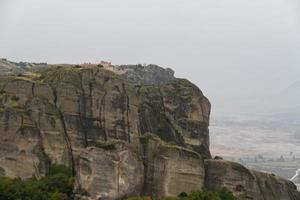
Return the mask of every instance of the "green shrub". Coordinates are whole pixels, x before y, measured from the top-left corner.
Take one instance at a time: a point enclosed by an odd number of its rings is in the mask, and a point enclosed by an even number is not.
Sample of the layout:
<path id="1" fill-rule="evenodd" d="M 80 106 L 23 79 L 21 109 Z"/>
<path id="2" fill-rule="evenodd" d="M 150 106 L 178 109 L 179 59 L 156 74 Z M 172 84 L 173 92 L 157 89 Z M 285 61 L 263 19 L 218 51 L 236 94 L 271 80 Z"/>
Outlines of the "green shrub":
<path id="1" fill-rule="evenodd" d="M 20 98 L 16 96 L 12 96 L 11 99 L 13 101 L 18 101 L 19 99 Z"/>
<path id="2" fill-rule="evenodd" d="M 69 199 L 67 195 L 63 193 L 57 192 L 55 192 L 51 194 L 50 199 L 51 200 L 68 200 Z"/>
<path id="3" fill-rule="evenodd" d="M 59 165 L 52 165 L 50 169 L 46 176 L 39 180 L 33 179 L 26 180 L 16 179 L 12 179 L 4 177 L 0 177 L 0 199 L 7 200 L 72 200 L 73 198 L 74 179 L 71 175 L 70 170 L 63 166 Z"/>
<path id="4" fill-rule="evenodd" d="M 205 191 L 207 190 L 201 191 L 195 191 L 189 194 L 187 194 L 186 192 L 182 192 L 177 196 L 179 197 L 167 197 L 159 198 L 159 200 L 237 200 L 237 198 L 233 196 L 232 192 L 231 192 L 225 188 L 220 189 L 215 191 Z M 151 200 L 151 198 L 149 197 L 137 197 L 133 198 L 129 198 L 126 200 Z"/>
<path id="5" fill-rule="evenodd" d="M 47 176 L 52 176 L 58 174 L 63 174 L 69 177 L 73 176 L 72 175 L 72 171 L 68 168 L 67 168 L 63 165 L 59 165 L 56 164 L 52 165 L 49 169 L 47 173 Z"/>
<path id="6" fill-rule="evenodd" d="M 106 150 L 114 150 L 116 149 L 116 145 L 115 143 L 111 143 L 97 142 L 91 141 L 87 143 L 89 144 L 87 145 L 92 146 Z"/>
<path id="7" fill-rule="evenodd" d="M 160 198 L 159 200 L 180 200 L 180 198 L 178 197 L 173 197 L 169 196 L 169 197 Z"/>
<path id="8" fill-rule="evenodd" d="M 221 199 L 222 200 L 237 200 L 237 198 L 233 196 L 232 192 L 226 189 L 227 188 L 222 188 L 222 189 L 218 191 L 219 196 Z"/>
<path id="9" fill-rule="evenodd" d="M 146 197 L 134 197 L 128 198 L 125 200 L 152 200 L 152 198 L 148 196 L 144 196 Z"/>
<path id="10" fill-rule="evenodd" d="M 182 199 L 186 200 L 237 200 L 237 198 L 233 196 L 232 192 L 225 188 L 223 188 L 215 191 L 205 191 L 207 190 L 201 191 L 197 191 L 193 192 L 186 197 Z"/>
<path id="11" fill-rule="evenodd" d="M 181 192 L 178 196 L 180 198 L 184 198 L 188 196 L 189 195 L 185 192 Z"/>

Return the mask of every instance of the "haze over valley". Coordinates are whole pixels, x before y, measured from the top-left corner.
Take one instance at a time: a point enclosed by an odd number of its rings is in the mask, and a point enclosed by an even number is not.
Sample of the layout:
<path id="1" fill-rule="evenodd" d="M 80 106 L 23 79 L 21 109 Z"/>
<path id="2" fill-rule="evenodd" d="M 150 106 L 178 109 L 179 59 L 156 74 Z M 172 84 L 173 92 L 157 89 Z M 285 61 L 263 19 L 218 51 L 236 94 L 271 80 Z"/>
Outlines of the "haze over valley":
<path id="1" fill-rule="evenodd" d="M 69 127 L 64 124 L 56 126 L 45 116 L 44 132 L 49 131 L 50 138 L 69 129 L 72 138 L 64 137 L 70 152 L 63 152 L 64 145 L 59 140 L 53 139 L 55 150 L 45 141 L 53 161 L 69 162 L 66 157 L 75 165 L 72 156 L 81 158 L 83 171 L 76 169 L 81 176 L 83 184 L 90 183 L 94 186 L 86 189 L 91 191 L 95 197 L 107 193 L 96 189 L 102 180 L 90 180 L 91 169 L 98 166 L 99 152 L 87 152 L 86 148 L 91 146 L 103 149 L 103 144 L 93 143 L 86 138 L 81 138 L 77 134 L 87 132 L 79 124 L 90 128 L 91 138 L 97 142 L 107 142 L 107 138 L 120 139 L 121 143 L 116 143 L 118 150 L 124 148 L 123 143 L 130 144 L 133 134 L 137 148 L 145 142 L 137 138 L 142 134 L 151 131 L 169 142 L 195 150 L 205 158 L 212 156 L 210 169 L 220 165 L 235 168 L 220 158 L 240 163 L 249 169 L 278 175 L 289 180 L 300 167 L 300 4 L 298 0 L 229 0 L 225 1 L 213 0 L 208 1 L 192 0 L 187 1 L 177 0 L 91 0 L 87 1 L 77 0 L 21 0 L 0 0 L 0 63 L 0 79 L 6 81 L 11 79 L 16 81 L 9 82 L 8 92 L 0 91 L 5 112 L 11 109 L 10 101 L 18 101 L 23 98 L 22 102 L 33 101 L 35 84 L 55 90 L 46 94 L 37 88 L 37 94 L 53 96 L 55 107 L 60 108 L 56 101 L 61 100 L 66 113 L 52 111 L 57 121 L 63 120 L 63 113 L 68 119 Z M 152 182 L 141 184 L 145 174 L 152 172 L 144 163 L 131 154 L 130 150 L 127 158 L 136 159 L 131 171 L 138 169 L 139 179 L 136 188 L 126 188 L 119 193 L 112 182 L 113 197 L 123 197 L 129 190 L 143 191 L 139 186 L 143 184 L 150 194 Z M 78 92 L 78 74 L 82 74 L 86 73 L 85 87 Z M 98 162 L 87 167 L 78 152 L 90 156 L 89 159 Z M 73 95 L 78 99 L 68 98 L 66 85 L 74 87 Z M 26 177 L 34 173 L 31 164 L 26 161 Z M 204 167 L 193 172 L 203 182 Z M 31 108 L 34 113 L 39 109 L 48 115 L 48 110 L 42 105 L 36 104 L 37 109 Z M 86 112 L 85 107 L 101 107 L 99 112 Z M 69 140 L 73 140 L 75 149 L 80 142 L 80 150 L 73 152 Z M 94 84 L 97 90 L 96 94 L 85 94 Z M 113 104 L 120 107 L 103 108 L 105 101 L 109 105 Z M 17 158 L 8 158 L 12 164 L 14 159 L 24 160 L 21 153 Z M 60 88 L 61 99 L 57 99 L 56 87 Z M 12 96 L 15 90 L 24 95 L 19 97 Z M 201 142 L 196 141 L 193 134 L 200 135 Z M 133 177 L 128 177 L 126 185 L 131 185 Z M 195 163 L 191 162 L 185 169 L 189 171 Z M 158 142 L 157 137 L 147 136 L 146 138 Z M 110 171 L 105 179 L 116 180 L 108 177 L 116 171 Z M 25 85 L 17 85 L 17 81 L 26 81 Z M 103 113 L 108 116 L 108 120 L 103 122 Z M 98 105 L 88 102 L 89 98 L 94 100 Z M 177 129 L 186 135 L 179 137 Z M 238 172 L 245 172 L 244 167 L 239 167 Z M 272 180 L 273 175 L 266 176 L 266 180 Z M 300 185 L 300 177 L 293 181 Z M 17 90 L 23 86 L 27 86 L 26 90 Z M 65 81 L 64 76 L 69 77 L 71 81 Z M 169 192 L 156 190 L 165 195 Z M 111 85 L 105 83 L 109 80 L 113 80 Z M 158 134 L 166 131 L 168 136 Z M 163 141 L 160 145 L 169 147 Z M 103 169 L 95 172 L 101 175 Z M 16 165 L 8 165 L 7 170 Z M 47 78 L 48 73 L 52 75 L 51 79 Z M 201 103 L 196 103 L 199 96 Z M 123 98 L 129 93 L 131 97 Z M 116 88 L 111 86 L 117 82 Z M 182 182 L 190 179 L 185 177 Z M 98 76 L 98 82 L 93 79 Z M 123 102 L 119 104 L 112 100 Z M 106 128 L 104 123 L 110 123 Z M 170 157 L 176 157 L 174 152 Z M 14 175 L 19 173 L 9 171 Z M 64 84 L 56 85 L 60 81 Z M 193 84 L 200 88 L 200 92 Z M 201 183 L 193 179 L 194 183 Z"/>

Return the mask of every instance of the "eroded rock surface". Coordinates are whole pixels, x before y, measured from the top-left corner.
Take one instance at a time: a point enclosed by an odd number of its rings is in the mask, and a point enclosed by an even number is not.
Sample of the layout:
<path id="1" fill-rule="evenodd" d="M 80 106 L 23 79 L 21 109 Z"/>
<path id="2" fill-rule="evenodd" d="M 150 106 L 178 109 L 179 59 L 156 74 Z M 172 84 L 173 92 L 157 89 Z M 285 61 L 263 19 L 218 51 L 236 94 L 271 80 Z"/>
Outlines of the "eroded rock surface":
<path id="1" fill-rule="evenodd" d="M 240 200 L 251 200 L 249 199 L 258 200 L 296 200 L 300 199 L 300 194 L 297 190 L 295 185 L 291 182 L 271 174 L 262 173 L 249 170 L 240 164 L 227 161 L 219 160 L 205 160 L 206 170 L 205 185 L 207 189 L 212 190 L 223 187 L 226 187 L 233 192 L 236 197 Z"/>
<path id="2" fill-rule="evenodd" d="M 197 153 L 192 150 L 166 143 L 162 141 L 157 137 L 150 134 L 146 134 L 141 139 L 142 144 L 143 160 L 145 173 L 143 193 L 146 195 L 156 198 L 164 196 L 177 196 L 179 191 L 191 192 L 203 187 L 204 183 L 204 165 L 202 157 Z"/>
<path id="3" fill-rule="evenodd" d="M 54 66 L 25 63 L 21 70 L 22 64 L 0 60 L 8 70 L 13 69 L 14 73 L 7 73 L 0 78 L 0 176 L 27 178 L 35 177 L 39 178 L 45 175 L 50 165 L 54 163 L 66 165 L 71 169 L 76 179 L 75 191 L 78 197 L 91 200 L 106 199 L 111 200 L 134 196 L 150 195 L 155 198 L 165 196 L 175 196 L 182 192 L 189 192 L 203 188 L 214 189 L 224 186 L 228 187 L 240 199 L 285 199 L 299 199 L 299 194 L 292 183 L 270 175 L 250 171 L 240 165 L 223 161 L 208 160 L 204 166 L 204 159 L 211 158 L 209 147 L 209 132 L 210 102 L 196 86 L 184 79 L 176 79 L 172 70 L 159 68 L 158 66 L 118 66 L 117 69 L 126 70 L 120 74 L 101 66 L 74 66 L 70 65 Z"/>
<path id="4" fill-rule="evenodd" d="M 144 170 L 142 161 L 137 153 L 127 148 L 119 147 L 114 151 L 110 151 L 103 149 L 93 147 L 89 147 L 82 152 L 79 159 L 78 175 L 78 179 L 81 186 L 86 192 L 87 190 L 91 199 L 120 199 L 126 196 L 139 196 L 142 190 L 144 179 Z"/>
<path id="5" fill-rule="evenodd" d="M 0 79 L 0 129 L 2 149 L 0 156 L 1 173 L 6 176 L 26 178 L 43 176 L 52 162 L 70 166 L 76 176 L 78 191 L 86 191 L 92 199 L 104 198 L 109 199 L 116 199 L 128 196 L 148 194 L 153 190 L 158 196 L 171 195 L 178 195 L 185 184 L 188 188 L 199 189 L 203 186 L 204 169 L 201 155 L 210 156 L 208 145 L 208 131 L 210 108 L 210 104 L 198 88 L 186 80 L 174 79 L 165 84 L 145 85 L 129 83 L 120 76 L 101 67 L 54 66 L 34 73 L 14 76 L 6 76 Z M 163 148 L 160 144 L 158 150 L 150 148 L 146 151 L 151 155 L 162 153 L 153 160 L 144 157 L 144 146 L 140 138 L 150 132 L 163 143 L 172 143 L 172 148 Z M 150 175 L 144 165 L 151 166 L 148 162 L 155 163 L 155 175 Z M 174 147 L 181 147 L 191 151 L 182 151 Z M 105 148 L 110 145 L 117 148 Z M 175 91 L 177 95 L 173 96 Z"/>

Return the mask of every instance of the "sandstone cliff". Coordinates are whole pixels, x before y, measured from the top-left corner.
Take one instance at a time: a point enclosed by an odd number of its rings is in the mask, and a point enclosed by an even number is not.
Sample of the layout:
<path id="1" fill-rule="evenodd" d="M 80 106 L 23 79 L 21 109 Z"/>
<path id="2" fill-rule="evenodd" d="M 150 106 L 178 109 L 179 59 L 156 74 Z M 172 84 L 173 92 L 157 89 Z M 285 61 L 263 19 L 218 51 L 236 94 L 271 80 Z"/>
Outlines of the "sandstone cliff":
<path id="1" fill-rule="evenodd" d="M 209 190 L 213 190 L 224 186 L 231 190 L 238 199 L 245 200 L 249 199 L 258 200 L 264 200 L 268 199 L 277 200 L 290 200 L 288 199 L 296 200 L 300 199 L 300 194 L 297 190 L 295 185 L 291 182 L 283 179 L 272 174 L 266 174 L 249 170 L 239 164 L 231 162 L 220 160 L 206 160 L 205 162 L 206 176 L 205 185 Z"/>
<path id="2" fill-rule="evenodd" d="M 27 178 L 34 177 L 39 178 L 43 176 L 53 162 L 63 164 L 71 168 L 76 179 L 76 186 L 75 191 L 80 198 L 97 199 L 118 199 L 131 196 L 150 195 L 154 197 L 169 196 L 175 196 L 182 192 L 190 192 L 205 187 L 212 189 L 223 186 L 227 186 L 241 199 L 259 199 L 271 200 L 275 196 L 281 199 L 300 199 L 299 194 L 292 183 L 275 178 L 269 175 L 259 175 L 242 167 L 232 167 L 226 162 L 220 164 L 215 161 L 207 161 L 204 165 L 204 159 L 211 158 L 209 150 L 209 130 L 210 102 L 196 86 L 184 79 L 175 79 L 172 71 L 153 66 L 149 68 L 142 66 L 129 67 L 126 73 L 118 74 L 101 66 L 85 67 L 68 65 L 60 66 L 45 66 L 27 70 L 17 75 L 6 75 L 0 78 L 0 175 L 5 176 Z M 281 197 L 276 193 L 280 188 L 282 193 Z M 158 78 L 152 79 L 157 74 Z M 144 77 L 142 72 L 146 70 Z"/>

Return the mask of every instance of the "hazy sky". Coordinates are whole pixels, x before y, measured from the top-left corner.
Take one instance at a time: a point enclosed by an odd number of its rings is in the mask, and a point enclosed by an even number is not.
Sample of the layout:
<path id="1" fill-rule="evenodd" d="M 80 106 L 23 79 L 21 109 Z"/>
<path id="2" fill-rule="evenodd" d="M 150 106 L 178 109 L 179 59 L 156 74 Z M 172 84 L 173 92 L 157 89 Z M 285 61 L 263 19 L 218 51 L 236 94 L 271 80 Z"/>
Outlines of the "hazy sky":
<path id="1" fill-rule="evenodd" d="M 128 0 L 0 0 L 0 56 L 16 61 L 27 61 L 57 63 L 79 63 L 89 61 L 95 62 L 102 60 L 110 61 L 115 64 L 152 63 L 167 67 L 174 68 L 178 77 L 187 77 L 199 86 L 210 99 L 217 109 L 224 105 L 229 108 L 234 106 L 229 99 L 250 99 L 266 94 L 271 94 L 286 87 L 300 79 L 300 0 Z"/>

